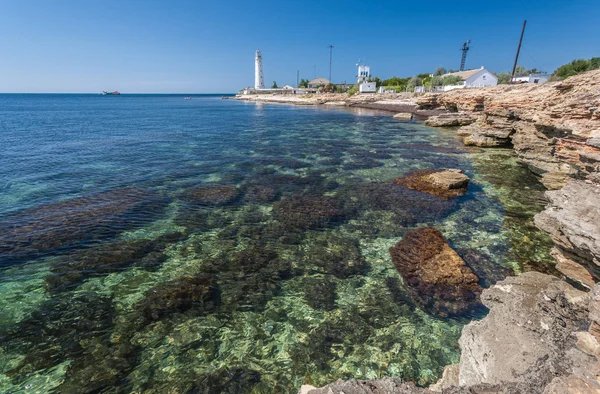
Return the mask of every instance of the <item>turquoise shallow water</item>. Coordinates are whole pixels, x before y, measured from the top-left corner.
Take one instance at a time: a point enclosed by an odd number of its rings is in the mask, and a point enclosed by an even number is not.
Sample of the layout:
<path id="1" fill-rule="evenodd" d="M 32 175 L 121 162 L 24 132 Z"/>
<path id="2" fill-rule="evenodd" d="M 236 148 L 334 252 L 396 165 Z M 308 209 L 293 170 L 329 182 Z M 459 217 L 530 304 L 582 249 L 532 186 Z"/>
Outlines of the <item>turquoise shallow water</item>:
<path id="1" fill-rule="evenodd" d="M 436 381 L 445 365 L 457 362 L 460 330 L 471 316 L 448 319 L 431 316 L 411 299 L 387 252 L 408 229 L 429 224 L 439 228 L 461 255 L 476 256 L 481 270 L 491 280 L 525 269 L 547 270 L 549 240 L 535 229 L 530 217 L 541 208 L 542 188 L 508 150 L 467 150 L 452 132 L 436 130 L 415 122 L 403 122 L 373 111 L 252 104 L 200 95 L 185 101 L 182 96 L 0 95 L 0 392 L 171 392 L 242 393 L 295 392 L 302 383 L 321 385 L 339 378 L 400 377 L 424 385 Z M 413 169 L 462 168 L 472 179 L 467 195 L 448 201 L 391 186 L 388 181 Z"/>

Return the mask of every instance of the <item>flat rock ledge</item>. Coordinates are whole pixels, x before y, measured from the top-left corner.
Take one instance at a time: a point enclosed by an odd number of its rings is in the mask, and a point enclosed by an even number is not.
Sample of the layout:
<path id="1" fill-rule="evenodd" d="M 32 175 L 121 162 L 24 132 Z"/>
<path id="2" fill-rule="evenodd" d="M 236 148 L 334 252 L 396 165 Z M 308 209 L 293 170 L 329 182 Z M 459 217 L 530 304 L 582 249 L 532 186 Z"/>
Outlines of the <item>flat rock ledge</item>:
<path id="1" fill-rule="evenodd" d="M 410 172 L 403 176 L 392 180 L 396 184 L 411 189 L 430 194 L 443 199 L 448 199 L 466 194 L 470 178 L 459 169 L 444 169 L 442 170 L 418 170 Z"/>
<path id="2" fill-rule="evenodd" d="M 473 321 L 464 327 L 460 341 L 461 355 L 459 364 L 447 366 L 442 378 L 438 383 L 427 388 L 416 387 L 413 383 L 391 378 L 372 380 L 359 380 L 339 381 L 321 388 L 302 386 L 301 394 L 410 394 L 414 393 L 427 394 L 438 392 L 449 394 L 485 393 L 490 394 L 555 394 L 600 393 L 600 342 L 600 285 L 596 285 L 591 292 L 587 293 L 576 289 L 564 281 L 551 276 L 535 272 L 528 272 L 516 277 L 510 277 L 483 291 L 481 300 L 490 310 L 489 314 L 480 321 Z"/>
<path id="3" fill-rule="evenodd" d="M 447 127 L 462 126 L 469 125 L 477 121 L 478 117 L 470 114 L 460 112 L 462 113 L 447 113 L 429 117 L 425 122 L 426 125 L 433 127 Z"/>

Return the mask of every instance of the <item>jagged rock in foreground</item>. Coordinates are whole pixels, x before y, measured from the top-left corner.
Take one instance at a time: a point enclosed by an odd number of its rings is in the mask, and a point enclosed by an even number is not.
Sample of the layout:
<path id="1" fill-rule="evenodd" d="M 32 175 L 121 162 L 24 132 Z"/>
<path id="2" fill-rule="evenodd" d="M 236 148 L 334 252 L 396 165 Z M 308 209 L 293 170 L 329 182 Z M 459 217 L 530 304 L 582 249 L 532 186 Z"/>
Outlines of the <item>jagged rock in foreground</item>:
<path id="1" fill-rule="evenodd" d="M 423 110 L 444 109 L 458 114 L 449 114 L 440 116 L 462 116 L 469 113 L 476 122 L 462 128 L 457 132 L 465 138 L 465 144 L 487 147 L 501 146 L 511 142 L 521 160 L 535 173 L 541 176 L 541 181 L 550 189 L 558 189 L 568 182 L 569 178 L 576 177 L 582 178 L 600 170 L 600 91 L 597 87 L 600 83 L 600 69 L 571 77 L 564 81 L 540 84 L 504 85 L 481 89 L 459 89 L 443 93 L 428 94 L 416 100 Z M 438 122 L 436 117 L 427 123 L 432 126 L 447 126 L 442 122 Z"/>
<path id="2" fill-rule="evenodd" d="M 396 268 L 403 277 L 413 299 L 430 312 L 439 316 L 460 315 L 479 308 L 479 296 L 482 289 L 479 284 L 479 279 L 454 250 L 448 244 L 440 232 L 434 228 L 421 228 L 409 232 L 404 235 L 403 239 L 390 249 L 392 260 Z"/>
<path id="3" fill-rule="evenodd" d="M 596 280 L 600 279 L 600 185 L 581 181 L 574 181 L 559 190 L 545 192 L 549 203 L 546 209 L 534 217 L 535 224 L 541 229 L 548 232 L 556 244 L 562 257 L 583 265 L 592 275 Z M 580 282 L 577 278 L 572 278 Z"/>
<path id="4" fill-rule="evenodd" d="M 394 183 L 408 188 L 433 195 L 440 198 L 447 199 L 466 194 L 470 178 L 459 169 L 446 169 L 444 170 L 418 170 L 410 172 L 399 178 L 394 179 Z"/>
<path id="5" fill-rule="evenodd" d="M 596 285 L 591 293 L 579 291 L 560 279 L 536 272 L 529 272 L 517 277 L 510 277 L 483 291 L 481 299 L 490 310 L 489 314 L 481 320 L 472 322 L 464 328 L 460 339 L 461 357 L 459 364 L 446 367 L 443 379 L 426 389 L 417 388 L 412 384 L 389 378 L 371 381 L 357 381 L 337 382 L 319 389 L 303 388 L 302 394 L 355 394 L 406 394 L 441 392 L 448 394 L 484 393 L 509 394 L 579 394 L 600 392 L 600 342 L 600 285 Z"/>

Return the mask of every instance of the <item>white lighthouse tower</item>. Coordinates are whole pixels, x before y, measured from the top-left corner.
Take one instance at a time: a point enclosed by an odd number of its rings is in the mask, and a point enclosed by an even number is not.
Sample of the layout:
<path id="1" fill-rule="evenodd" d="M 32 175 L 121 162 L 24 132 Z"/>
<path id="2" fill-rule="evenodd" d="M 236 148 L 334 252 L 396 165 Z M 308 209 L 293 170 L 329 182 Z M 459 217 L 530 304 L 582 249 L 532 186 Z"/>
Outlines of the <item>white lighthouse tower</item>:
<path id="1" fill-rule="evenodd" d="M 260 50 L 256 49 L 255 60 L 255 89 L 263 89 L 265 88 L 263 75 L 262 62 L 262 58 Z"/>
<path id="2" fill-rule="evenodd" d="M 357 82 L 359 86 L 359 93 L 376 93 L 376 82 L 368 82 L 371 76 L 370 71 L 370 66 L 366 65 L 361 65 L 360 62 L 356 65 L 358 69 L 357 78 Z"/>

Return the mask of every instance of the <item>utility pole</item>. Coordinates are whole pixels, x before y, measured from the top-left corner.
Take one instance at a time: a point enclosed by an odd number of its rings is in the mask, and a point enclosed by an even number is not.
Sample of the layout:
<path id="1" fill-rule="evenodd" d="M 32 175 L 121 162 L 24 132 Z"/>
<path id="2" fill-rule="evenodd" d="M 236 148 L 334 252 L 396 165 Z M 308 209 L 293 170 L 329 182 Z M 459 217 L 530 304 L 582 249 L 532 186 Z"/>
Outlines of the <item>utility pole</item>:
<path id="1" fill-rule="evenodd" d="M 297 70 L 297 82 L 296 87 L 298 87 L 299 83 L 299 70 Z"/>
<path id="2" fill-rule="evenodd" d="M 523 24 L 522 30 L 516 55 L 514 64 L 510 81 L 511 85 L 512 84 L 516 70 L 518 59 L 520 52 L 521 47 L 525 29 L 526 27 L 526 21 L 527 23 L 526 19 Z"/>
<path id="3" fill-rule="evenodd" d="M 332 84 L 332 53 L 333 45 L 330 44 L 328 47 L 330 50 L 330 54 L 329 71 L 329 80 Z"/>

